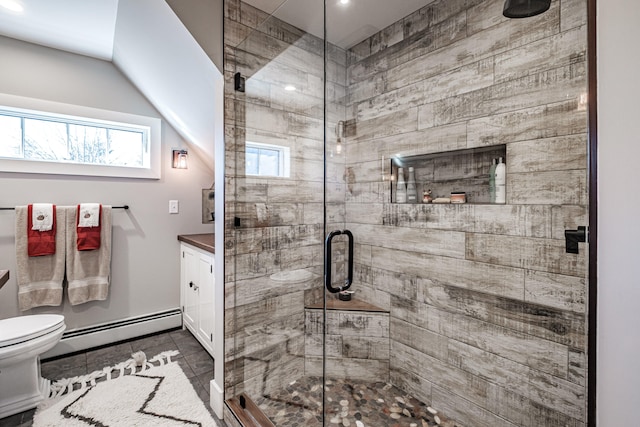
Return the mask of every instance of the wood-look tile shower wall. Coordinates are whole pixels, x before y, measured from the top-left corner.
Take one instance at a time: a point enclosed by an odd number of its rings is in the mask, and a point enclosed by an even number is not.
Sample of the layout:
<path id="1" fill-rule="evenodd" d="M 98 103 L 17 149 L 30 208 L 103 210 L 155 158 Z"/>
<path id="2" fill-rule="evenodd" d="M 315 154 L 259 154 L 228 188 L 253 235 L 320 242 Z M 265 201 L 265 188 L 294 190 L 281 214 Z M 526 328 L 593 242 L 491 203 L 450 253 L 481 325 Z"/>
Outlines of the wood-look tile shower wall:
<path id="1" fill-rule="evenodd" d="M 348 122 L 346 202 L 347 226 L 356 237 L 358 288 L 368 301 L 391 311 L 391 381 L 467 426 L 582 426 L 585 420 L 586 394 L 586 255 L 565 254 L 563 230 L 587 224 L 586 10 L 586 0 L 553 1 L 548 13 L 521 21 L 502 18 L 503 0 L 467 1 L 436 1 L 350 49 L 348 64 Z M 381 157 L 421 154 L 506 143 L 507 151 L 507 205 L 398 205 L 389 203 L 389 183 L 381 181 Z"/>
<path id="2" fill-rule="evenodd" d="M 225 340 L 227 397 L 246 391 L 252 396 L 285 386 L 305 373 L 305 301 L 309 304 L 321 301 L 323 296 L 324 146 L 324 44 L 322 40 L 274 18 L 238 0 L 225 1 L 225 73 L 226 187 Z M 261 178 L 244 176 L 245 141 L 285 146 L 291 150 L 290 178 Z M 335 139 L 334 129 L 337 121 L 345 118 L 346 51 L 329 47 L 327 74 L 327 105 L 329 137 Z M 327 195 L 327 219 L 339 229 L 345 226 L 344 156 L 336 156 L 327 162 L 327 178 L 332 190 Z M 233 74 L 239 71 L 246 79 L 246 93 L 234 92 Z M 336 244 L 337 260 L 343 258 L 343 245 Z M 294 85 L 296 91 L 285 91 L 285 85 Z M 234 217 L 240 218 L 240 227 L 234 227 Z"/>
<path id="3" fill-rule="evenodd" d="M 338 49 L 332 53 L 333 65 L 329 122 L 347 119 L 346 164 L 330 163 L 332 204 L 329 209 L 337 223 L 344 218 L 356 241 L 356 288 L 358 297 L 390 311 L 390 381 L 468 426 L 583 426 L 586 418 L 586 248 L 581 244 L 579 256 L 564 253 L 564 230 L 587 224 L 586 0 L 555 0 L 546 14 L 522 20 L 508 20 L 501 16 L 503 0 L 438 0 L 348 50 L 343 63 Z M 299 181 L 249 185 L 252 197 L 269 209 L 247 203 L 241 215 L 259 217 L 237 243 L 230 231 L 227 267 L 227 385 L 267 373 L 284 381 L 302 373 L 303 336 L 304 294 L 263 280 L 258 273 L 269 263 L 277 263 L 277 270 L 314 266 L 321 273 L 322 211 L 314 205 L 321 202 L 321 147 L 314 136 L 323 116 L 308 104 L 283 102 L 272 88 L 263 97 L 246 101 L 252 115 L 282 127 L 276 138 L 305 143 Z M 401 205 L 389 203 L 389 182 L 381 177 L 390 156 L 422 154 L 500 144 L 507 146 L 507 205 Z M 278 67 L 268 60 L 288 58 L 281 71 L 317 81 L 318 73 L 302 65 L 317 39 L 272 21 L 255 40 L 252 68 Z M 238 216 L 233 204 L 236 149 L 243 150 L 245 126 L 233 127 L 244 102 L 231 102 L 236 95 L 229 86 L 227 102 L 228 218 Z M 226 44 L 236 45 L 265 16 L 238 1 L 227 1 Z M 255 329 L 267 330 L 275 337 L 265 342 L 244 340 Z M 235 70 L 235 52 L 227 47 L 227 82 Z M 286 338 L 298 346 L 277 346 L 277 338 L 293 330 Z M 296 45 L 295 53 L 283 54 L 286 45 Z M 304 284 L 304 289 L 318 288 L 317 280 Z M 246 133 L 255 132 L 247 123 Z"/>

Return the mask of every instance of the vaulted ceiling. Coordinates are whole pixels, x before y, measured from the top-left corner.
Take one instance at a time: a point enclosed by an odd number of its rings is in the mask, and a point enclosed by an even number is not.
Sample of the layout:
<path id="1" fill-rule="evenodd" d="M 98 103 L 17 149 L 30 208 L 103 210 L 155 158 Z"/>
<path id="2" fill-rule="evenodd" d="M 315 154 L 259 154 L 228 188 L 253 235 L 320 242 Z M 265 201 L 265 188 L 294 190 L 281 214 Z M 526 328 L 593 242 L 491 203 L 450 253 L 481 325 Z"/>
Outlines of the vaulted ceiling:
<path id="1" fill-rule="evenodd" d="M 0 7 L 0 35 L 112 62 L 145 96 L 171 125 L 207 162 L 213 168 L 214 141 L 222 136 L 222 121 L 217 122 L 212 118 L 221 117 L 222 75 L 207 55 L 164 0 L 91 0 L 17 0 L 23 11 L 13 11 Z"/>
<path id="2" fill-rule="evenodd" d="M 0 34 L 9 37 L 112 62 L 136 86 L 175 129 L 213 164 L 214 141 L 222 135 L 222 121 L 215 122 L 211 117 L 221 117 L 222 100 L 222 76 L 207 55 L 164 0 L 14 0 L 24 9 L 18 12 L 0 7 Z M 346 5 L 340 0 L 326 0 L 327 26 L 327 40 L 344 48 L 352 46 L 434 0 L 350 0 Z M 319 37 L 323 35 L 323 0 L 244 0 L 252 5 Z M 220 0 L 206 0 L 215 5 L 221 4 Z"/>
<path id="3" fill-rule="evenodd" d="M 22 0 L 16 3 L 22 6 L 23 11 L 14 11 L 0 7 L 0 34 L 9 37 L 62 50 L 106 60 L 112 60 L 115 29 L 118 10 L 118 0 L 85 1 L 81 0 Z"/>

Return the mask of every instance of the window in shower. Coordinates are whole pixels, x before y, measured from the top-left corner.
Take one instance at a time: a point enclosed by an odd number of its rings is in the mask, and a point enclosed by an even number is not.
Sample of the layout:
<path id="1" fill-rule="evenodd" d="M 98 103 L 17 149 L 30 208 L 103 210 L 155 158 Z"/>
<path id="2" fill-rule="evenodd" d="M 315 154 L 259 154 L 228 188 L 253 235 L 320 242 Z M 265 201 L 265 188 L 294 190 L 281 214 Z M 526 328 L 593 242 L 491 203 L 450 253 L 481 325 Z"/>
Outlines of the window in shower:
<path id="1" fill-rule="evenodd" d="M 290 147 L 252 142 L 246 142 L 246 174 L 256 176 L 281 177 L 290 177 Z"/>

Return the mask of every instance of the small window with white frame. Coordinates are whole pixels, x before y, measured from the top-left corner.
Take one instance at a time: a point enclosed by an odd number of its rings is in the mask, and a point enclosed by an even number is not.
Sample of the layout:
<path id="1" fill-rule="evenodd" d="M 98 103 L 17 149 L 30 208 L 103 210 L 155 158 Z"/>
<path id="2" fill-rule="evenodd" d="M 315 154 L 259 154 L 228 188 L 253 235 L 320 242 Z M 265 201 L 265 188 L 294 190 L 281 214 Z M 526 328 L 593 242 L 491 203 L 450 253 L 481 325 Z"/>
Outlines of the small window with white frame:
<path id="1" fill-rule="evenodd" d="M 141 178 L 160 178 L 160 119 L 156 118 L 20 97 L 0 95 L 0 172 L 18 172 Z"/>
<path id="2" fill-rule="evenodd" d="M 247 141 L 245 145 L 246 152 L 245 163 L 245 171 L 247 175 L 255 176 L 274 177 L 290 177 L 290 151 L 289 147 L 277 145 L 260 143 Z"/>

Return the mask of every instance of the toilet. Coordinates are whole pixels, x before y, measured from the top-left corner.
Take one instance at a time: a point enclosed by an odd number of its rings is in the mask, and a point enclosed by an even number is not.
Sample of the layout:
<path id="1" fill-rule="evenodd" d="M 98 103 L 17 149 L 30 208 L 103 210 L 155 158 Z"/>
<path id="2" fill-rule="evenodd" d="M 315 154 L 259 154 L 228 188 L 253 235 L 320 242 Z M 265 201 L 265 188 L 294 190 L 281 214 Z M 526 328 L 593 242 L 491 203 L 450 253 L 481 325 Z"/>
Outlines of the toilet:
<path id="1" fill-rule="evenodd" d="M 34 408 L 49 395 L 50 381 L 41 377 L 40 370 L 40 355 L 53 347 L 59 342 L 66 327 L 63 315 L 44 314 L 23 316 L 0 320 L 0 419 L 18 413 Z"/>

